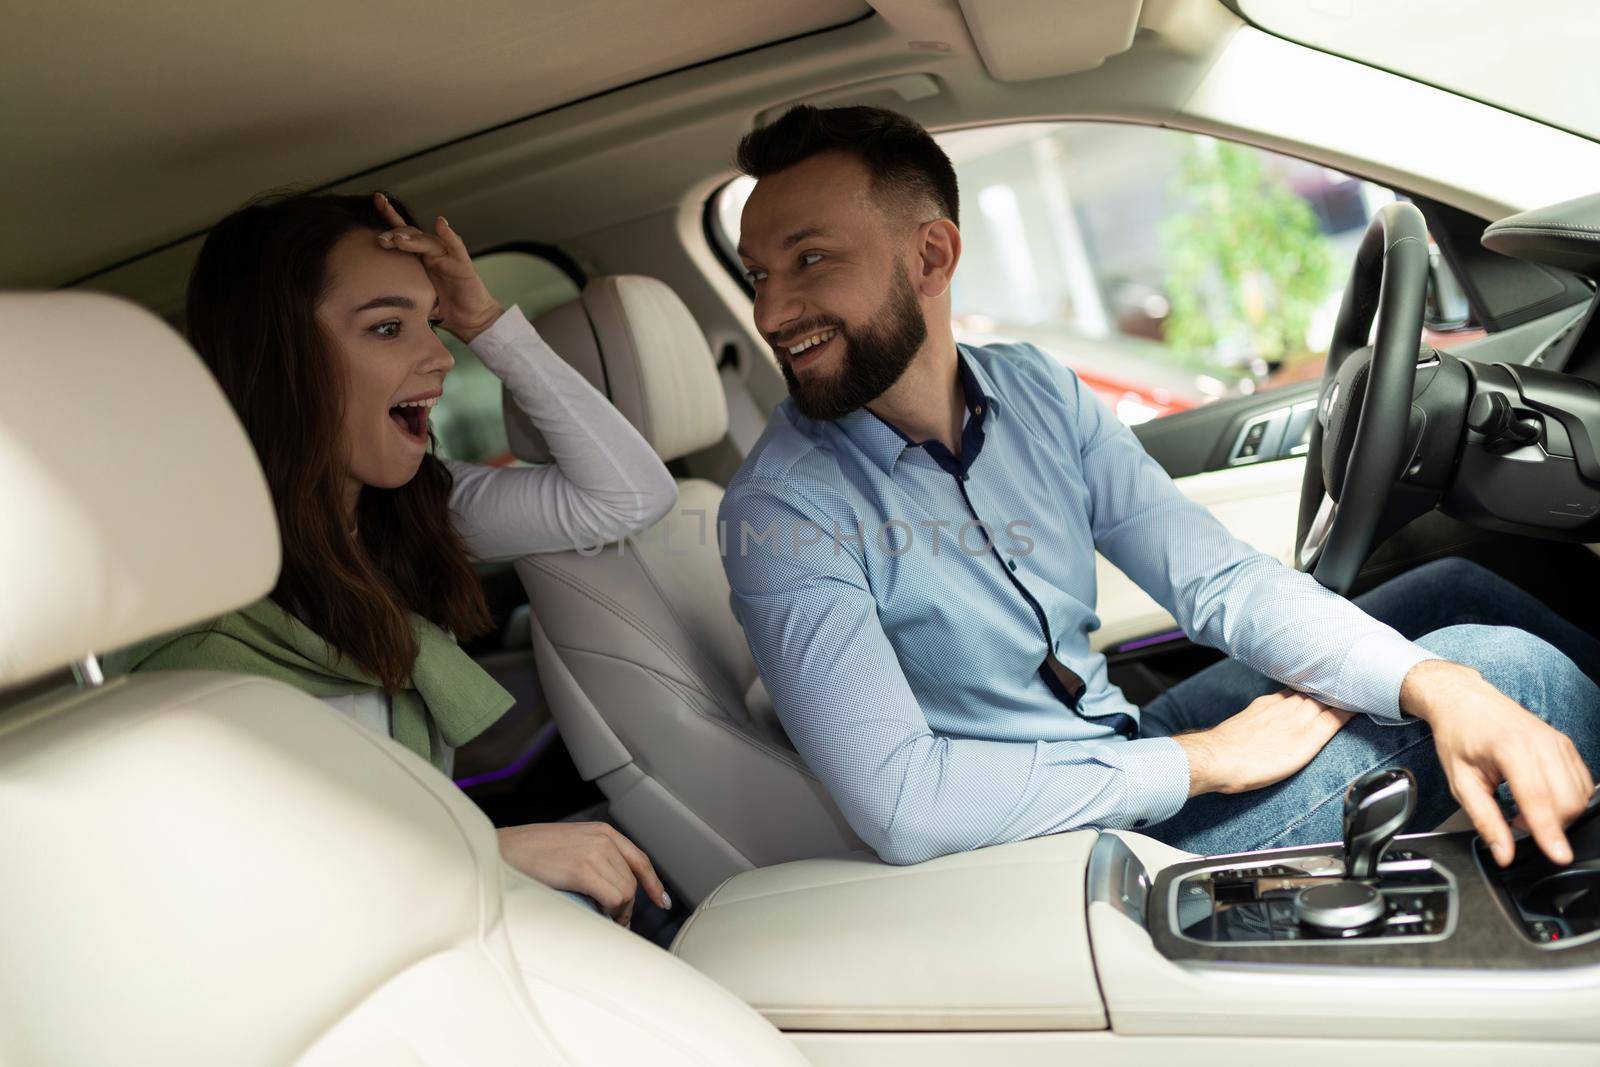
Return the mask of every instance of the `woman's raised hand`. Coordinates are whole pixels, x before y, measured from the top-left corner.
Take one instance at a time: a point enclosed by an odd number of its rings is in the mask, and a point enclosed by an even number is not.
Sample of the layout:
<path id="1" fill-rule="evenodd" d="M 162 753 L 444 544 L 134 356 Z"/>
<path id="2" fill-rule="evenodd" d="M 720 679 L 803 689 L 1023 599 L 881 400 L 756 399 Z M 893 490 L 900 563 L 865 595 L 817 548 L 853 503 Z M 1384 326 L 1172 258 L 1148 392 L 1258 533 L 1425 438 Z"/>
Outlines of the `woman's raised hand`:
<path id="1" fill-rule="evenodd" d="M 630 923 L 636 892 L 641 886 L 648 897 L 663 909 L 670 909 L 671 901 L 645 853 L 607 823 L 592 822 L 530 824 L 498 829 L 501 857 L 514 868 L 552 888 L 579 893 L 591 898 L 614 920 L 625 927 Z"/>
<path id="2" fill-rule="evenodd" d="M 374 203 L 379 213 L 393 228 L 380 235 L 378 240 L 383 247 L 418 256 L 438 296 L 442 325 L 464 343 L 468 343 L 495 322 L 504 311 L 481 280 L 464 243 L 442 215 L 436 218 L 434 236 L 408 225 L 383 193 L 374 193 Z"/>

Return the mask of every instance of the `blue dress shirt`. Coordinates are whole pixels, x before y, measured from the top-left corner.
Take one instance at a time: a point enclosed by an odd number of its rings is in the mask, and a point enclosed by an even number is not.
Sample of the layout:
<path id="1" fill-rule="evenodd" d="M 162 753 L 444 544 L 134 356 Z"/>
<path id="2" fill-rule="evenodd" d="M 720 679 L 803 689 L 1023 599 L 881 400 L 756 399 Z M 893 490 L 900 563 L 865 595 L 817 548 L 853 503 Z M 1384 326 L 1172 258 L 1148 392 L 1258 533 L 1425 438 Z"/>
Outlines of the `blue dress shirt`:
<path id="1" fill-rule="evenodd" d="M 728 488 L 718 518 L 733 606 L 786 732 L 861 837 L 889 863 L 913 863 L 952 852 L 1086 826 L 1140 827 L 1171 817 L 1187 799 L 1190 772 L 1181 745 L 1168 737 L 1132 738 L 1140 713 L 1108 679 L 1104 657 L 1093 651 L 1096 549 L 1173 614 L 1188 635 L 1327 703 L 1397 723 L 1399 685 L 1412 666 L 1432 655 L 1314 582 L 1229 535 L 1207 510 L 1184 496 L 1133 435 L 1070 370 L 1029 344 L 959 346 L 967 410 L 959 458 L 935 441 L 918 445 L 864 408 L 833 422 L 807 419 L 784 400 Z M 1040 666 L 1051 654 L 1084 684 L 1076 701 Z"/>

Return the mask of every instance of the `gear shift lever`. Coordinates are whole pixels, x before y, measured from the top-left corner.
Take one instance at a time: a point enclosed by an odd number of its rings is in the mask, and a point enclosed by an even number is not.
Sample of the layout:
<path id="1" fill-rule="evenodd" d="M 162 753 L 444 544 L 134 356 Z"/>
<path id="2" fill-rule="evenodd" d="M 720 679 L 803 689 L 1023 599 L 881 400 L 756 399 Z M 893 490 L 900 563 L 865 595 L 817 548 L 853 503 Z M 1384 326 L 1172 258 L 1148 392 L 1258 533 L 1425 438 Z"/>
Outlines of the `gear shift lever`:
<path id="1" fill-rule="evenodd" d="M 1414 812 L 1416 804 L 1415 778 L 1406 768 L 1386 768 L 1369 772 L 1350 784 L 1344 797 L 1343 840 L 1347 879 L 1369 879 L 1376 878 L 1379 860 L 1393 838 L 1406 826 Z"/>
<path id="2" fill-rule="evenodd" d="M 1303 923 L 1344 936 L 1370 929 L 1383 921 L 1387 907 L 1381 891 L 1373 884 L 1383 852 L 1412 816 L 1416 804 L 1414 776 L 1405 768 L 1388 768 L 1372 771 L 1352 782 L 1345 793 L 1343 819 L 1343 841 L 1345 860 L 1345 879 L 1320 883 L 1301 889 L 1295 896 L 1295 911 Z"/>

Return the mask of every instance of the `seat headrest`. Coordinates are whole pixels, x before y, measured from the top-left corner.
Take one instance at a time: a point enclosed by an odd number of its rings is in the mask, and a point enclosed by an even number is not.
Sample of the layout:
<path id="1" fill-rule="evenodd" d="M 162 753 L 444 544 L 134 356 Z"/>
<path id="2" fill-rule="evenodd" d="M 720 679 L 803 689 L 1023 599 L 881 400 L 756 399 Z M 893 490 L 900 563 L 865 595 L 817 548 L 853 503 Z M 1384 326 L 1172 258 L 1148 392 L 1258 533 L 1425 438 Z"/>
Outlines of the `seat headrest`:
<path id="1" fill-rule="evenodd" d="M 663 461 L 673 460 L 717 443 L 727 434 L 728 414 L 723 389 L 711 351 L 695 319 L 674 291 L 661 281 L 649 277 L 624 275 L 594 278 L 579 297 L 535 319 L 535 327 L 555 351 L 607 397 L 651 445 Z M 537 430 L 506 393 L 503 404 L 512 454 L 528 462 L 547 462 L 551 453 Z"/>
<path id="2" fill-rule="evenodd" d="M 278 529 L 267 486 L 244 429 L 208 369 L 179 335 L 150 312 L 99 293 L 0 293 L 0 364 L 6 371 L 0 405 L 0 686 L 21 682 L 67 665 L 243 606 L 271 591 L 281 562 Z"/>

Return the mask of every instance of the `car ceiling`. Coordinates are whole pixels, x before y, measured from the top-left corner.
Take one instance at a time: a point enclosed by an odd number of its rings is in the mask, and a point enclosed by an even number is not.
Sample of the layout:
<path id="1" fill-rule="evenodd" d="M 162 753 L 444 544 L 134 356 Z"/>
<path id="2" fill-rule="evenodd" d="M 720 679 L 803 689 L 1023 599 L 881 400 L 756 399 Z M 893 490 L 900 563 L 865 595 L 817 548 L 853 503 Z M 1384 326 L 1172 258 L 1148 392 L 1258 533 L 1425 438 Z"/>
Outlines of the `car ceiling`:
<path id="1" fill-rule="evenodd" d="M 476 251 L 530 239 L 559 245 L 590 272 L 628 270 L 710 287 L 690 304 L 713 317 L 741 293 L 698 238 L 705 199 L 728 176 L 738 136 L 791 102 L 869 103 L 901 109 L 934 130 L 1053 117 L 1143 122 L 1235 136 L 1416 191 L 1490 219 L 1588 190 L 1600 147 L 1563 134 L 1530 132 L 1528 122 L 1256 32 L 1219 0 L 543 0 L 465 0 L 447 9 L 406 0 L 382 7 L 341 0 L 186 6 L 167 0 L 130 5 L 98 0 L 13 0 L 0 39 L 0 137 L 7 154 L 0 176 L 9 225 L 0 249 L 0 286 L 83 285 L 125 295 L 170 317 L 181 311 L 183 286 L 206 227 L 259 191 L 290 185 L 353 192 L 382 188 L 405 197 L 422 216 L 444 210 Z M 1415 129 L 1502 145 L 1501 152 L 1444 155 Z M 1383 107 L 1384 122 L 1346 103 Z M 1518 157 L 1545 160 L 1540 169 L 1516 166 Z"/>
<path id="2" fill-rule="evenodd" d="M 287 185 L 319 186 L 434 146 L 654 75 L 857 20 L 873 13 L 863 0 L 462 0 L 446 5 L 423 0 L 364 3 L 347 0 L 193 3 L 174 0 L 26 0 L 8 7 L 0 40 L 0 137 L 5 145 L 0 191 L 11 219 L 0 265 L 0 285 L 57 284 L 203 228 L 260 190 Z"/>

